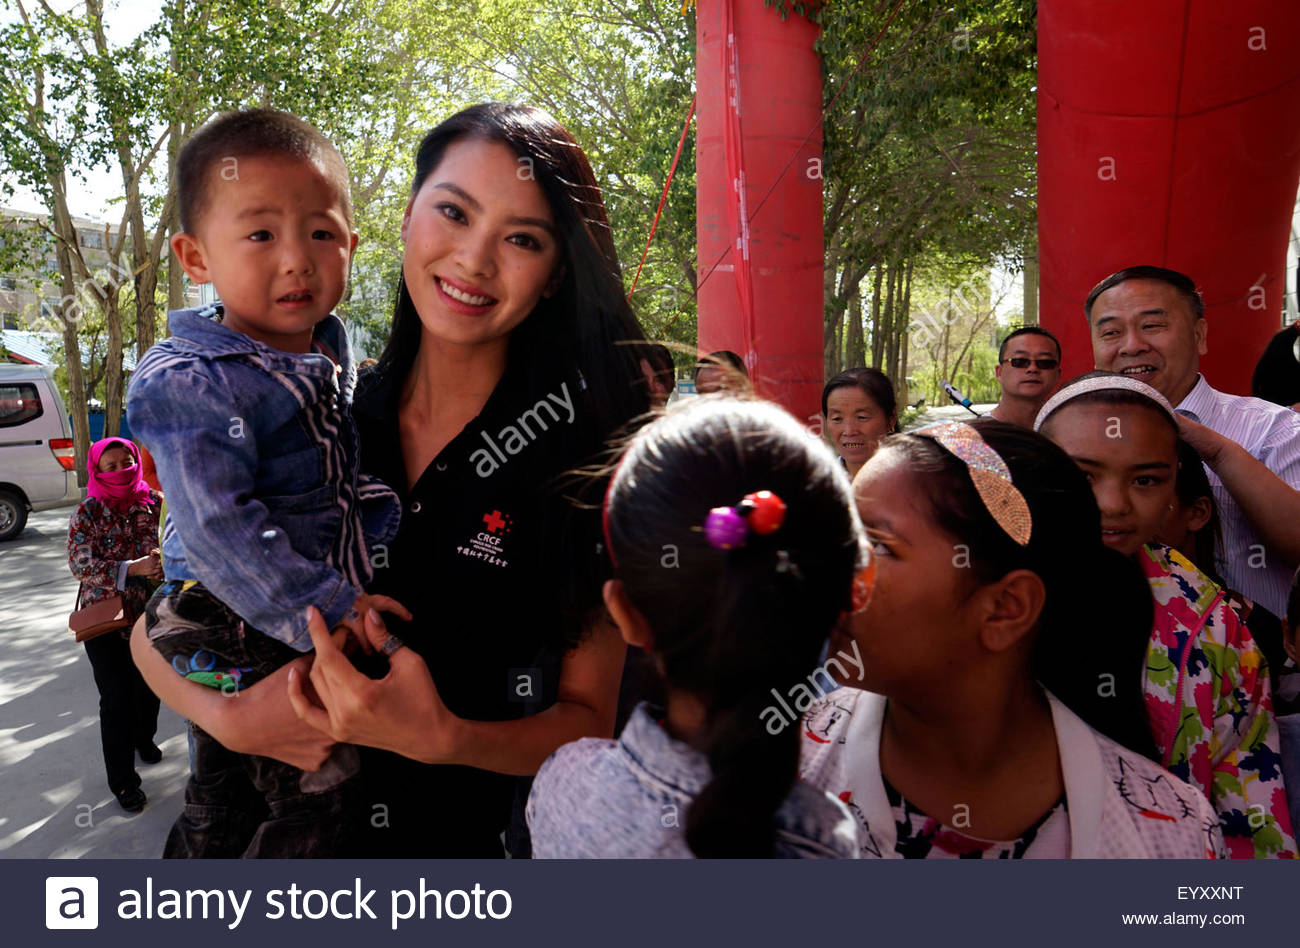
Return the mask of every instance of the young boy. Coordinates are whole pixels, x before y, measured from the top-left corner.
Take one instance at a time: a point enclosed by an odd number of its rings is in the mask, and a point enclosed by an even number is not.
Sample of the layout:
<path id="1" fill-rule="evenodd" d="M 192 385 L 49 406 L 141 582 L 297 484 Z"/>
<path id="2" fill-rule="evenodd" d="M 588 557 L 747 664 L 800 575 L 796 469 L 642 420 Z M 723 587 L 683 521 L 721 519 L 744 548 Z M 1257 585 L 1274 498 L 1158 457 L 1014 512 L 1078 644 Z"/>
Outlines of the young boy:
<path id="1" fill-rule="evenodd" d="M 255 110 L 226 113 L 198 130 L 180 151 L 177 167 L 181 231 L 172 238 L 172 250 L 192 281 L 214 284 L 220 304 L 170 313 L 171 337 L 150 349 L 134 372 L 127 399 L 129 424 L 153 455 L 169 508 L 161 543 L 167 579 L 145 608 L 150 643 L 184 676 L 233 694 L 311 649 L 304 610 L 317 606 L 331 629 L 342 624 L 364 640 L 361 617 L 369 606 L 396 607 L 391 601 L 363 593 L 373 574 L 367 548 L 392 540 L 401 513 L 394 492 L 358 472 L 358 440 L 349 409 L 355 374 L 343 325 L 331 310 L 342 299 L 355 242 L 345 161 L 319 131 L 285 112 Z M 169 835 L 164 855 L 171 857 L 333 856 L 343 847 L 359 758 L 354 747 L 341 745 L 318 773 L 306 773 L 272 759 L 232 753 L 191 723 L 192 772 L 183 813 Z"/>

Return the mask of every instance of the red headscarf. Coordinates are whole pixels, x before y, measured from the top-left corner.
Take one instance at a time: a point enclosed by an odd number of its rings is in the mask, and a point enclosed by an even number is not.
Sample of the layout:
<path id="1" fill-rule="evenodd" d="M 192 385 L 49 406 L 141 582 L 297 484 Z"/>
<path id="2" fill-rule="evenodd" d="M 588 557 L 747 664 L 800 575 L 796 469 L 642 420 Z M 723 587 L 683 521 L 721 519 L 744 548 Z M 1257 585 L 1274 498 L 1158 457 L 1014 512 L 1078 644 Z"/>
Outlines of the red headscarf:
<path id="1" fill-rule="evenodd" d="M 131 441 L 116 437 L 109 437 L 96 442 L 90 447 L 88 455 L 88 494 L 117 511 L 124 512 L 135 502 L 153 503 L 148 484 L 142 479 L 138 451 Z M 116 447 L 124 448 L 134 460 L 133 466 L 115 472 L 101 473 L 97 468 L 102 455 L 107 450 Z"/>

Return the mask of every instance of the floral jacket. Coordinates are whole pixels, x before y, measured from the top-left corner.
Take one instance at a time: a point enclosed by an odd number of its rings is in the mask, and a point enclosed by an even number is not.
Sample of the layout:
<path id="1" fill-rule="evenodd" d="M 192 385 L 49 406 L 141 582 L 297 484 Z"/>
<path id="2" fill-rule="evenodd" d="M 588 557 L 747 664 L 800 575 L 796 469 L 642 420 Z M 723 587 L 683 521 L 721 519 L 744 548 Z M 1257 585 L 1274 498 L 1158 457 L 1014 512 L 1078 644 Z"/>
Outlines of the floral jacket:
<path id="1" fill-rule="evenodd" d="M 1152 543 L 1137 554 L 1156 603 L 1155 622 L 1147 655 L 1144 689 L 1150 725 L 1165 768 L 1203 791 L 1217 811 L 1230 855 L 1234 858 L 1297 858 L 1297 846 L 1290 819 L 1279 750 L 1279 736 L 1265 660 L 1247 628 L 1229 606 L 1222 589 L 1175 550 Z"/>
<path id="2" fill-rule="evenodd" d="M 150 584 L 135 577 L 128 583 L 126 572 L 129 561 L 140 557 L 159 547 L 159 513 L 161 509 L 162 493 L 150 491 L 154 504 L 135 503 L 124 513 L 118 513 L 93 496 L 83 500 L 71 517 L 68 540 L 68 562 L 72 574 L 80 580 L 79 607 L 88 606 L 121 592 L 127 614 L 139 617 L 150 594 Z"/>

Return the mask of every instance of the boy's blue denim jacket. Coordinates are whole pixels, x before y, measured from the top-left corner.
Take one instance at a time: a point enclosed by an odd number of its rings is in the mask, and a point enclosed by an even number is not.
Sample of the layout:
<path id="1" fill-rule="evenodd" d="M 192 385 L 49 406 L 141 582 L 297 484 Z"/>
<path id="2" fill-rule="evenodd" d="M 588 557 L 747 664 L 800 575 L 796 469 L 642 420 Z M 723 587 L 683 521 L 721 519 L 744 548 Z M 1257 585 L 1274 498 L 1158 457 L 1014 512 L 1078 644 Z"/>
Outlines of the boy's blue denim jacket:
<path id="1" fill-rule="evenodd" d="M 684 833 L 688 807 L 713 778 L 706 755 L 671 737 L 642 702 L 633 713 L 617 741 L 585 738 L 562 746 L 543 763 L 533 783 L 526 810 L 534 858 L 692 858 Z M 832 796 L 799 780 L 775 815 L 776 843 L 773 855 L 779 858 L 857 858 L 859 854 L 856 824 L 846 807 Z M 753 726 L 763 727 L 757 716 Z"/>
<path id="2" fill-rule="evenodd" d="M 152 347 L 138 364 L 128 391 L 127 412 L 131 429 L 153 456 L 168 509 L 162 548 L 167 579 L 197 579 L 252 627 L 304 652 L 312 647 L 306 628 L 305 607 L 315 604 L 331 629 L 343 618 L 373 575 L 368 550 L 393 540 L 401 508 L 392 489 L 358 472 L 359 443 L 349 408 L 356 375 L 344 326 L 332 313 L 316 325 L 311 354 L 279 352 L 219 323 L 220 305 L 169 313 L 172 336 Z"/>

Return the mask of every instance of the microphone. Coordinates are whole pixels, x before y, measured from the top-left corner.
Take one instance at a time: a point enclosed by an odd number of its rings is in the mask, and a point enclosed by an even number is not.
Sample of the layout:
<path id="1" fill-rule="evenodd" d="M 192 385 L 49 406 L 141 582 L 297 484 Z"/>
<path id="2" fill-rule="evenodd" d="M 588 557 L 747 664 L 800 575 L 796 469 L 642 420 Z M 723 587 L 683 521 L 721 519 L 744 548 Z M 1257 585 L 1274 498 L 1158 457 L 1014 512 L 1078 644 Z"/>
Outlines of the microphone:
<path id="1" fill-rule="evenodd" d="M 970 411 L 978 417 L 979 413 L 972 408 L 971 400 L 947 380 L 941 380 L 941 387 L 954 403 L 958 404 Z"/>

